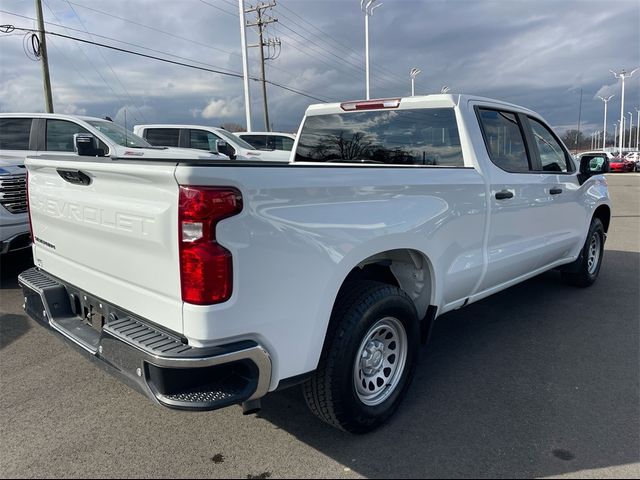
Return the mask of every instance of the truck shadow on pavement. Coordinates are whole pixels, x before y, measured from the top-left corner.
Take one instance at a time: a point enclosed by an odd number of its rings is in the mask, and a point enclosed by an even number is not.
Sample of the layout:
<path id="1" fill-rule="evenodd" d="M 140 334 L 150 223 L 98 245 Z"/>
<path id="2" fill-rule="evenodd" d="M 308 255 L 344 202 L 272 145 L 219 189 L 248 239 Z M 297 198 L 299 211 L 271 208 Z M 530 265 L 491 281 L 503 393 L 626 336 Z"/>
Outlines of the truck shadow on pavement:
<path id="1" fill-rule="evenodd" d="M 0 257 L 0 290 L 18 288 L 18 283 L 17 278 L 20 273 L 32 267 L 33 267 L 33 258 L 30 250 L 10 253 Z"/>
<path id="2" fill-rule="evenodd" d="M 352 470 L 367 477 L 433 478 L 466 477 L 538 477 L 640 462 L 640 370 L 639 299 L 640 253 L 607 251 L 599 280 L 591 288 L 581 289 L 565 285 L 557 272 L 550 272 L 438 319 L 429 346 L 422 352 L 416 376 L 404 402 L 389 423 L 369 435 L 355 436 L 337 431 L 316 419 L 307 409 L 298 387 L 266 396 L 260 416 Z"/>
<path id="3" fill-rule="evenodd" d="M 33 261 L 30 249 L 29 251 L 17 252 L 8 254 L 0 258 L 0 351 L 28 332 L 31 327 L 26 316 L 6 313 L 6 309 L 10 302 L 8 290 L 18 288 L 17 276 L 23 271 L 33 266 Z"/>

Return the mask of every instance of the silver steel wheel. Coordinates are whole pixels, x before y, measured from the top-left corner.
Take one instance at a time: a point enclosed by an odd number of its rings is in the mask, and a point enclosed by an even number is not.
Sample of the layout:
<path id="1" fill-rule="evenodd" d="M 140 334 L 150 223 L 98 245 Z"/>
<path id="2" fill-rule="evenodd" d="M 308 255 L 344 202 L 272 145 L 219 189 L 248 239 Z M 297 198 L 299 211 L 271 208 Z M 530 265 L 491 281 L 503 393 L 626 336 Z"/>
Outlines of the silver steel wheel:
<path id="1" fill-rule="evenodd" d="M 601 251 L 601 240 L 600 236 L 596 232 L 592 235 L 588 250 L 587 264 L 588 270 L 588 275 L 593 275 L 596 271 L 598 267 Z"/>
<path id="2" fill-rule="evenodd" d="M 374 324 L 363 338 L 355 359 L 353 377 L 354 384 L 357 395 L 361 402 L 368 406 L 376 406 L 382 403 L 393 393 L 398 385 L 404 371 L 406 363 L 408 348 L 407 334 L 403 325 L 398 319 L 391 317 L 385 317 Z"/>

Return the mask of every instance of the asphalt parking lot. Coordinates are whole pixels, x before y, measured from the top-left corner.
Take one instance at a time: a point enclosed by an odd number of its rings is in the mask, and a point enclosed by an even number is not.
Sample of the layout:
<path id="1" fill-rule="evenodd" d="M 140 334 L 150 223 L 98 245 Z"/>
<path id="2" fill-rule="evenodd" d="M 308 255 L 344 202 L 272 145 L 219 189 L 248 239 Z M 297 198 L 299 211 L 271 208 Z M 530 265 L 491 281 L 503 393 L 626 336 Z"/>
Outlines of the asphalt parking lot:
<path id="1" fill-rule="evenodd" d="M 409 478 L 574 476 L 579 477 L 640 477 L 640 174 L 608 175 L 614 211 L 600 277 L 592 288 L 578 289 L 564 285 L 556 272 L 550 272 L 466 308 L 439 317 L 430 346 L 422 351 L 417 376 L 401 409 L 388 425 L 367 436 L 352 436 L 335 430 L 318 421 L 308 410 L 297 387 L 268 396 L 258 416 L 243 416 L 237 407 L 206 413 L 186 413 L 159 408 L 87 361 L 25 316 L 15 276 L 30 265 L 29 255 L 12 255 L 1 262 L 0 306 L 0 477 L 165 477 L 306 478 L 405 477 Z"/>

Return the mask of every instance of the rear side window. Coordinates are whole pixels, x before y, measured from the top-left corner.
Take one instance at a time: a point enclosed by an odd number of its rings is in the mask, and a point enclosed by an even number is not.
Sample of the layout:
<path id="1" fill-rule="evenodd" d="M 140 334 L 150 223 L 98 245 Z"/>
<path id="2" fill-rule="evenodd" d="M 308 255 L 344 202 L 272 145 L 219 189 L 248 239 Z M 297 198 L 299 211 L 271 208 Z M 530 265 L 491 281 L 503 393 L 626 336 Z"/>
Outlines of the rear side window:
<path id="1" fill-rule="evenodd" d="M 530 171 L 530 166 L 528 157 L 520 124 L 515 114 L 503 111 L 484 109 L 478 109 L 481 125 L 484 135 L 485 143 L 491 160 L 496 166 L 508 172 L 517 173 Z"/>
<path id="2" fill-rule="evenodd" d="M 464 163 L 455 115 L 453 108 L 430 108 L 406 110 L 364 111 L 307 117 L 303 126 L 297 148 L 295 162 L 336 162 L 373 163 L 397 165 L 422 165 L 463 167 Z"/>
<path id="3" fill-rule="evenodd" d="M 29 150 L 29 142 L 32 119 L 28 118 L 0 118 L 0 149 L 7 150 Z"/>
<path id="4" fill-rule="evenodd" d="M 267 137 L 264 135 L 242 135 L 241 138 L 250 144 L 253 148 L 260 149 L 264 149 L 268 148 L 267 143 Z"/>
<path id="5" fill-rule="evenodd" d="M 46 145 L 45 149 L 48 151 L 53 151 L 74 152 L 74 147 L 73 136 L 77 133 L 90 133 L 84 128 L 72 122 L 64 120 L 54 120 L 48 119 L 46 123 Z"/>
<path id="6" fill-rule="evenodd" d="M 145 138 L 152 146 L 158 146 L 179 147 L 179 129 L 171 128 L 151 128 L 145 130 Z"/>
<path id="7" fill-rule="evenodd" d="M 556 172 L 568 172 L 567 157 L 563 148 L 546 126 L 535 119 L 529 117 L 529 121 L 538 150 L 543 171 Z"/>

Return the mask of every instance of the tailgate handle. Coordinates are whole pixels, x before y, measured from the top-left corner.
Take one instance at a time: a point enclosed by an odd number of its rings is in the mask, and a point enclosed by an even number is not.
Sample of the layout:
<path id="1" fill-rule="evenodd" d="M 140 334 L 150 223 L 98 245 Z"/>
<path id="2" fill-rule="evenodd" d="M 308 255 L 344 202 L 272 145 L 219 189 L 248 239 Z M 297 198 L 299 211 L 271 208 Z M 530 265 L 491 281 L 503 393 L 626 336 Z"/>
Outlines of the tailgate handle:
<path id="1" fill-rule="evenodd" d="M 74 184 L 87 186 L 91 184 L 91 177 L 79 170 L 75 170 L 57 169 L 57 173 L 59 174 L 61 178 L 70 183 Z"/>

